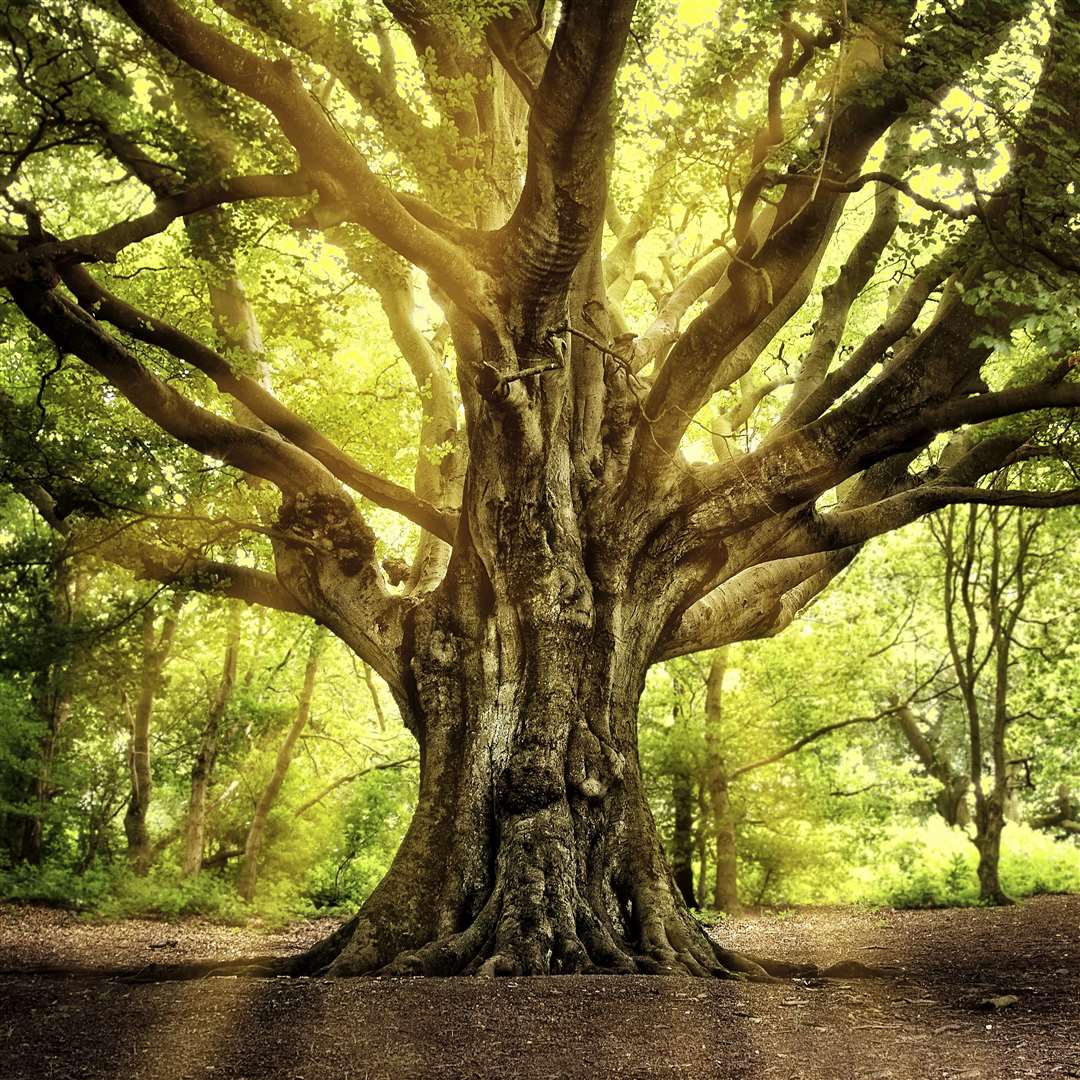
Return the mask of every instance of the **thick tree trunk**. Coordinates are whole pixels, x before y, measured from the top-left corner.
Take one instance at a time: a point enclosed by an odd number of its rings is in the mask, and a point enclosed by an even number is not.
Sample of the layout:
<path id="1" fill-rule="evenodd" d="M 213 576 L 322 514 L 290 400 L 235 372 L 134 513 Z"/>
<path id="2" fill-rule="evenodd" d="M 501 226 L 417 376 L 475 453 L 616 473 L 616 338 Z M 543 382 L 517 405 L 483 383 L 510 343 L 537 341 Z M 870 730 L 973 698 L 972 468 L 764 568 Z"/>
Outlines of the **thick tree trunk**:
<path id="1" fill-rule="evenodd" d="M 128 859 L 137 874 L 145 876 L 155 855 L 146 821 L 152 793 L 152 778 L 150 754 L 150 727 L 155 700 L 161 688 L 165 665 L 176 629 L 178 612 L 182 602 L 182 594 L 176 594 L 171 608 L 164 618 L 159 639 L 156 635 L 154 611 L 148 607 L 144 612 L 142 626 L 142 658 L 138 698 L 130 719 L 129 766 L 131 789 L 124 821 Z"/>
<path id="2" fill-rule="evenodd" d="M 527 599 L 513 607 L 496 602 L 475 584 L 462 579 L 448 601 L 418 607 L 411 631 L 411 687 L 400 705 L 422 748 L 418 809 L 390 870 L 352 923 L 304 961 L 309 968 L 329 966 L 330 972 L 537 974 L 604 971 L 707 974 L 741 966 L 761 974 L 761 968 L 716 949 L 689 913 L 667 863 L 645 798 L 637 755 L 635 720 L 652 642 L 624 630 L 622 604 L 594 592 L 592 619 L 581 618 L 568 594 L 555 604 Z M 456 550 L 451 572 L 467 578 Z"/>
<path id="3" fill-rule="evenodd" d="M 202 868 L 207 796 L 210 786 L 218 749 L 220 730 L 235 684 L 240 634 L 240 606 L 234 603 L 230 609 L 227 639 L 221 679 L 208 713 L 207 722 L 202 734 L 192 771 L 190 799 L 182 834 L 181 874 L 185 877 L 196 877 Z"/>
<path id="4" fill-rule="evenodd" d="M 295 717 L 278 751 L 272 773 L 257 804 L 245 843 L 238 882 L 239 895 L 247 902 L 251 902 L 256 894 L 258 875 L 258 861 L 269 814 L 280 791 L 292 760 L 295 745 L 308 721 L 314 692 L 321 643 L 323 635 L 321 629 L 316 629 L 307 662 Z"/>

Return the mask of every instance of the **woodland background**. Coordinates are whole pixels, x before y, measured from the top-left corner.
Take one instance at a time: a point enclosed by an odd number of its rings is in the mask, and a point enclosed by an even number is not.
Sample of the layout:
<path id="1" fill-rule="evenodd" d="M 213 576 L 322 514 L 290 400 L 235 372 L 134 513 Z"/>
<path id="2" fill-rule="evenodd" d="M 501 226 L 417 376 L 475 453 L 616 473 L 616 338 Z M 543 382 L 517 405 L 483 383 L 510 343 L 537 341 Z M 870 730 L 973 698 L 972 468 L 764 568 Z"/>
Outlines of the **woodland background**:
<path id="1" fill-rule="evenodd" d="M 24 500 L 9 494 L 2 504 L 0 671 L 0 890 L 7 898 L 58 904 L 105 916 L 202 914 L 238 921 L 352 912 L 382 875 L 410 818 L 416 784 L 416 749 L 378 679 L 333 639 L 295 617 L 133 582 L 39 522 Z M 1079 519 L 1075 513 L 963 508 L 876 541 L 838 583 L 780 637 L 659 664 L 650 677 L 641 713 L 641 753 L 668 854 L 705 916 L 740 905 L 854 903 L 914 906 L 975 903 L 979 898 L 972 816 L 970 723 L 950 654 L 945 609 L 947 532 L 957 546 L 970 528 L 977 549 L 968 574 L 981 661 L 996 642 L 986 590 L 996 527 L 1006 572 L 1016 573 L 1018 538 L 1034 530 L 1026 561 L 1027 601 L 1011 631 L 1004 746 L 1008 795 L 1001 867 L 1003 889 L 1010 897 L 1080 889 L 1080 850 L 1074 793 L 1080 785 Z M 365 386 L 373 423 L 388 424 L 417 406 L 390 368 Z M 994 666 L 979 671 L 983 782 L 992 785 Z M 200 813 L 205 827 L 200 860 L 190 861 L 188 834 Z M 942 812 L 948 782 L 960 783 L 950 822 Z M 131 832 L 132 806 L 143 809 L 146 837 Z M 260 845 L 245 858 L 255 819 L 263 821 Z M 58 455 L 64 446 L 60 422 L 51 422 Z M 732 894 L 730 860 L 734 850 L 738 885 Z M 147 731 L 145 750 L 135 744 L 139 725 Z M 46 391 L 62 394 L 63 374 Z"/>

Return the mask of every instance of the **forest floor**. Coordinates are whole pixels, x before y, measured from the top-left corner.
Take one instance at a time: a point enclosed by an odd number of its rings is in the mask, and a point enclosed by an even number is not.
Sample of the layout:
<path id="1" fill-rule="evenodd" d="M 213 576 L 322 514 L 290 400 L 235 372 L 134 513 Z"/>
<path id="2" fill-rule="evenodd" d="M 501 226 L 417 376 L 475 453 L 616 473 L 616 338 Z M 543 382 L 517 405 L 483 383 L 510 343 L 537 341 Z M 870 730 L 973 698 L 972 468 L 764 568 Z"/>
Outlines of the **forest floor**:
<path id="1" fill-rule="evenodd" d="M 0 974 L 0 1076 L 5 1080 L 360 1080 L 364 1078 L 434 1078 L 651 1077 L 918 1080 L 975 1078 L 1080 1077 L 1080 896 L 1048 896 L 998 910 L 876 911 L 814 908 L 727 920 L 715 931 L 726 946 L 749 952 L 829 963 L 842 957 L 899 969 L 890 979 L 759 984 L 667 978 L 598 977 L 354 980 L 215 978 L 200 981 L 133 984 L 102 978 Z M 298 951 L 328 932 L 326 923 L 306 923 L 272 934 L 187 921 L 176 925 L 142 920 L 99 925 L 46 909 L 0 906 L 0 968 L 50 964 L 132 964 Z M 1008 995 L 1018 1000 L 996 1010 L 979 1003 Z"/>

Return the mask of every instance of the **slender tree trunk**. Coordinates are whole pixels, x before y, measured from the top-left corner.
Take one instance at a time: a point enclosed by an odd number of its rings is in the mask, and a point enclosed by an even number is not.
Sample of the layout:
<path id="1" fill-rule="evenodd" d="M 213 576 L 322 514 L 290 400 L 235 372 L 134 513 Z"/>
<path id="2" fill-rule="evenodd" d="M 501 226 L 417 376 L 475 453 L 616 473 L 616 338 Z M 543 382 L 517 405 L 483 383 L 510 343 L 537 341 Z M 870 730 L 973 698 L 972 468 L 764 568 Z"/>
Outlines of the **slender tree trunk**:
<path id="1" fill-rule="evenodd" d="M 977 872 L 979 883 L 980 900 L 991 905 L 1006 905 L 1014 902 L 1005 892 L 1000 882 L 999 871 L 1002 833 L 1005 822 L 1003 801 L 997 791 L 978 799 L 975 818 L 976 833 L 974 841 L 979 857 Z"/>
<path id="2" fill-rule="evenodd" d="M 152 607 L 147 607 L 144 612 L 141 631 L 142 647 L 140 679 L 138 698 L 130 719 L 130 735 L 128 755 L 131 789 L 124 821 L 128 859 L 138 875 L 146 875 L 155 854 L 147 826 L 147 816 L 152 794 L 152 777 L 150 753 L 150 727 L 155 700 L 161 689 L 165 666 L 176 630 L 178 614 L 183 601 L 181 594 L 176 594 L 163 620 L 159 638 L 156 632 L 155 617 Z"/>
<path id="3" fill-rule="evenodd" d="M 1080 835 L 1080 804 L 1073 797 L 1068 782 L 1061 782 L 1056 795 L 1056 809 L 1052 812 L 1034 817 L 1028 822 L 1033 829 L 1057 829 L 1069 835 Z"/>
<path id="4" fill-rule="evenodd" d="M 293 756 L 295 745 L 309 719 L 323 634 L 320 627 L 313 636 L 295 717 L 278 751 L 271 776 L 257 804 L 246 840 L 240 870 L 238 886 L 241 897 L 251 903 L 256 893 L 258 874 L 258 860 L 268 817 L 283 784 Z"/>
<path id="5" fill-rule="evenodd" d="M 694 847 L 694 792 L 687 713 L 677 686 L 673 706 L 673 723 L 670 734 L 669 758 L 672 789 L 673 823 L 670 854 L 673 878 L 685 903 L 690 908 L 696 908 L 693 867 Z"/>
<path id="6" fill-rule="evenodd" d="M 1030 598 L 1032 570 L 1038 570 L 1039 560 L 1032 547 L 1043 518 L 994 506 L 983 509 L 972 505 L 962 515 L 954 508 L 940 515 L 932 527 L 944 554 L 944 619 L 951 657 L 968 724 L 968 764 L 975 805 L 973 842 L 979 854 L 978 875 L 981 901 L 991 904 L 1011 904 L 999 881 L 1000 848 L 1011 779 L 1006 740 L 1011 719 L 1008 706 L 1012 651 L 1026 602 Z M 984 775 L 984 745 L 988 742 L 990 763 L 989 790 Z M 990 639 L 980 659 L 980 634 Z M 990 694 L 979 694 L 988 681 Z M 989 697 L 989 710 L 982 704 Z"/>
<path id="7" fill-rule="evenodd" d="M 715 866 L 711 905 L 717 910 L 732 913 L 740 910 L 737 876 L 737 839 L 734 815 L 731 803 L 727 765 L 722 751 L 723 697 L 723 682 L 727 667 L 727 648 L 716 650 L 707 676 L 706 703 L 706 777 L 709 789 L 709 799 L 715 848 Z"/>
<path id="8" fill-rule="evenodd" d="M 190 799 L 182 835 L 183 847 L 181 862 L 181 874 L 185 877 L 198 876 L 202 866 L 207 796 L 217 755 L 221 727 L 235 684 L 240 636 L 240 605 L 233 603 L 230 607 L 227 639 L 222 674 L 216 694 L 211 704 L 192 771 Z"/>
<path id="9" fill-rule="evenodd" d="M 61 737 L 70 715 L 73 693 L 75 654 L 75 644 L 68 640 L 79 583 L 73 577 L 68 560 L 62 556 L 54 559 L 49 615 L 52 648 L 54 653 L 35 676 L 32 686 L 32 706 L 40 726 L 36 771 L 30 780 L 27 791 L 28 812 L 23 819 L 15 857 L 32 865 L 40 865 L 45 853 L 45 832 L 49 806 L 56 793 L 54 775 Z"/>
<path id="10" fill-rule="evenodd" d="M 707 888 L 708 840 L 709 805 L 707 780 L 700 774 L 697 786 L 697 828 L 695 834 L 695 847 L 698 867 L 696 880 L 697 884 L 695 908 L 700 909 L 709 905 L 709 899 Z"/>
<path id="11" fill-rule="evenodd" d="M 715 873 L 712 903 L 715 909 L 730 914 L 738 912 L 741 908 L 738 890 L 737 847 L 736 824 L 726 780 L 718 780 L 714 787 L 712 808 L 715 839 Z"/>
<path id="12" fill-rule="evenodd" d="M 55 795 L 54 772 L 61 734 L 70 714 L 71 691 L 66 672 L 53 665 L 43 675 L 37 691 L 35 709 L 43 726 L 40 737 L 37 770 L 29 785 L 30 813 L 24 818 L 19 853 L 21 860 L 33 865 L 39 865 L 44 857 L 45 831 L 49 805 Z"/>
<path id="13" fill-rule="evenodd" d="M 687 906 L 694 909 L 697 905 L 694 883 L 693 860 L 694 856 L 694 795 L 692 777 L 685 762 L 680 762 L 672 778 L 672 791 L 674 811 L 674 824 L 671 862 L 674 879 Z"/>

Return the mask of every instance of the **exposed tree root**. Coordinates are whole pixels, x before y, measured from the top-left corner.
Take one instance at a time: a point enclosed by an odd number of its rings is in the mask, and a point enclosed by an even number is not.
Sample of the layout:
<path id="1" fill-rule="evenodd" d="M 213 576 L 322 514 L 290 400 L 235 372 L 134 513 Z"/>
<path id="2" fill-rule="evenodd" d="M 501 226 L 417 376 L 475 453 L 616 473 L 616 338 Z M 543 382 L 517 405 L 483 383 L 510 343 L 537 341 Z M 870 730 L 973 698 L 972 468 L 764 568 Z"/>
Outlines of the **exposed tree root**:
<path id="1" fill-rule="evenodd" d="M 705 955 L 698 944 L 676 927 L 651 927 L 646 951 L 629 951 L 599 933 L 596 926 L 582 936 L 577 933 L 561 936 L 552 951 L 547 970 L 535 972 L 522 962 L 522 949 L 489 950 L 498 922 L 498 904 L 491 903 L 466 930 L 433 941 L 420 948 L 399 952 L 389 963 L 365 968 L 359 958 L 340 955 L 356 931 L 361 919 L 355 917 L 305 953 L 291 957 L 258 956 L 226 961 L 197 961 L 170 964 L 122 965 L 44 965 L 0 969 L 0 976 L 45 976 L 61 978 L 111 978 L 134 983 L 184 981 L 227 976 L 254 978 L 321 976 L 342 977 L 446 976 L 459 975 L 499 976 L 583 974 L 658 975 L 782 982 L 797 979 L 836 979 L 887 978 L 897 975 L 898 969 L 867 965 L 855 960 L 844 960 L 823 969 L 817 965 L 742 954 L 709 943 L 712 955 Z"/>
<path id="2" fill-rule="evenodd" d="M 315 967 L 311 952 L 295 957 L 251 957 L 228 961 L 195 961 L 175 964 L 117 965 L 46 965 L 0 968 L 0 977 L 110 978 L 132 983 L 188 981 L 214 977 L 265 978 L 319 976 L 339 977 L 450 976 L 514 976 L 526 974 L 511 954 L 499 953 L 462 964 L 464 933 L 430 943 L 421 949 L 402 953 L 381 968 L 360 972 L 330 964 Z M 691 955 L 676 954 L 674 961 L 639 955 L 626 963 L 597 964 L 568 949 L 565 955 L 574 955 L 574 961 L 548 973 L 555 975 L 575 974 L 660 975 L 730 979 L 776 983 L 799 979 L 831 979 L 842 980 L 895 977 L 900 969 L 867 965 L 855 960 L 844 960 L 825 968 L 812 964 L 750 956 L 717 948 L 717 963 L 704 966 Z"/>
<path id="3" fill-rule="evenodd" d="M 539 976 L 577 974 L 654 975 L 778 982 L 794 979 L 842 979 L 890 977 L 896 971 L 846 960 L 822 969 L 816 965 L 742 954 L 716 945 L 662 881 L 647 880 L 626 894 L 622 918 L 614 919 L 608 906 L 582 896 L 577 890 L 547 892 L 542 874 L 529 874 L 526 889 L 497 887 L 463 929 L 440 933 L 425 942 L 414 918 L 405 917 L 386 895 L 374 894 L 359 914 L 302 954 L 290 957 L 262 956 L 235 960 L 97 967 L 56 965 L 0 971 L 1 974 L 115 978 L 131 982 L 179 981 L 225 976 L 264 978 L 286 976 Z M 452 912 L 441 911 L 435 924 L 453 926 Z"/>

